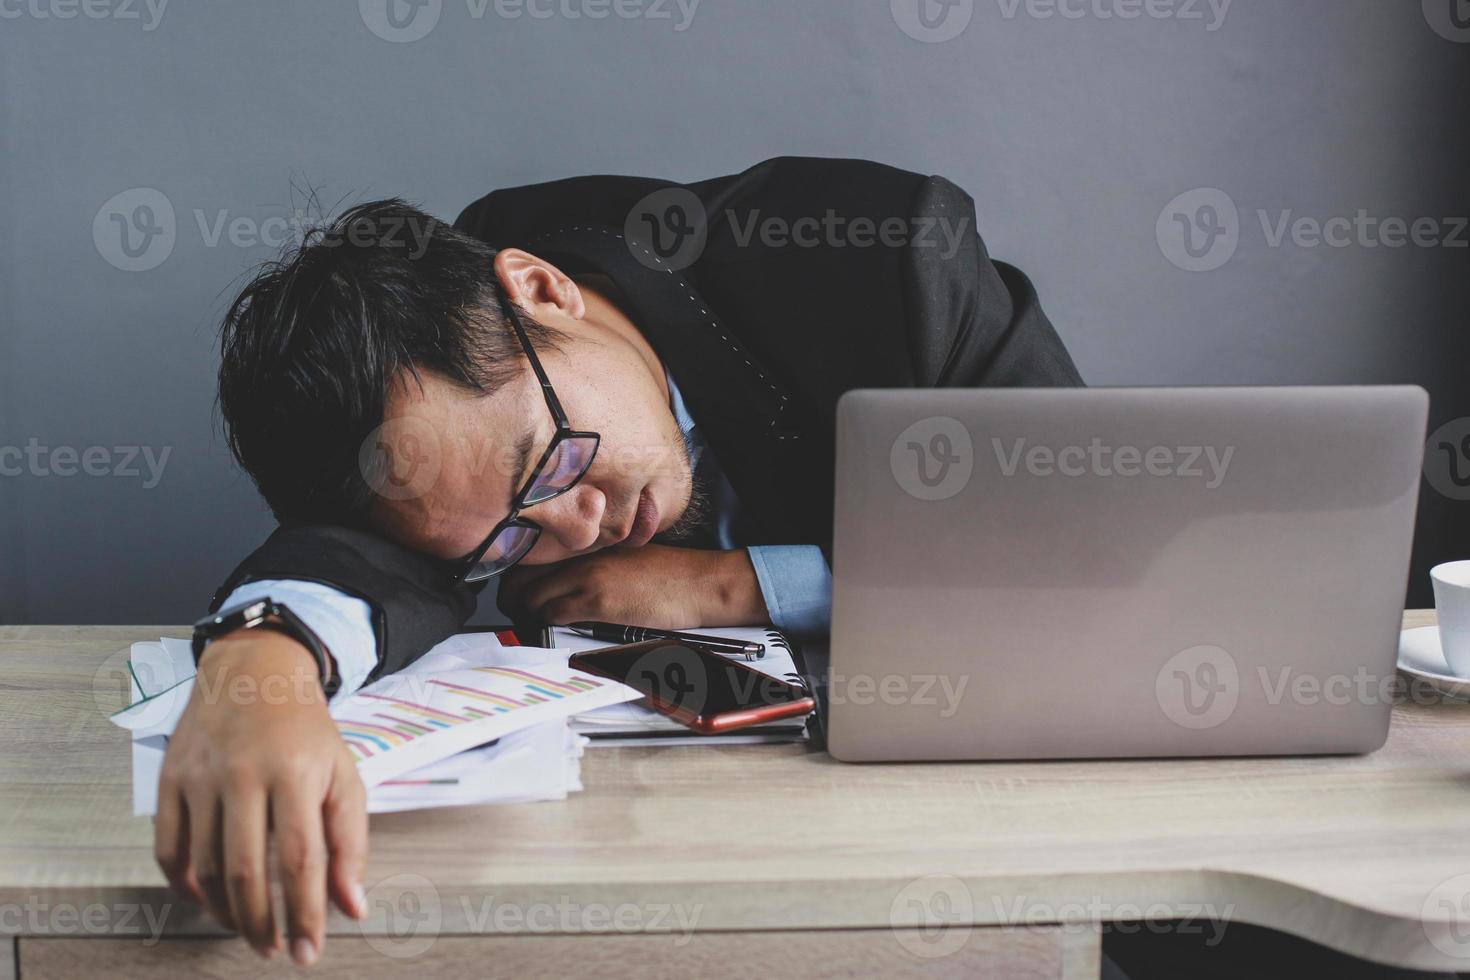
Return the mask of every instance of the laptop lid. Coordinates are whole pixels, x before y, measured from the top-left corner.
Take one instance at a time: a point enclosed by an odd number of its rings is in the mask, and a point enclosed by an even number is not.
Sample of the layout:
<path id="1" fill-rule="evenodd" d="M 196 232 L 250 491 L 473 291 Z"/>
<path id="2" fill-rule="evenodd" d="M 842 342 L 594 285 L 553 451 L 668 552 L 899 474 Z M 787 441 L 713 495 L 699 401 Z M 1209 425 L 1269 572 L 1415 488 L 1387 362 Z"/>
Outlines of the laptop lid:
<path id="1" fill-rule="evenodd" d="M 1427 416 L 1428 395 L 1416 387 L 1338 388 L 867 390 L 846 393 L 838 405 L 829 749 L 848 761 L 1366 753 L 1386 740 Z"/>

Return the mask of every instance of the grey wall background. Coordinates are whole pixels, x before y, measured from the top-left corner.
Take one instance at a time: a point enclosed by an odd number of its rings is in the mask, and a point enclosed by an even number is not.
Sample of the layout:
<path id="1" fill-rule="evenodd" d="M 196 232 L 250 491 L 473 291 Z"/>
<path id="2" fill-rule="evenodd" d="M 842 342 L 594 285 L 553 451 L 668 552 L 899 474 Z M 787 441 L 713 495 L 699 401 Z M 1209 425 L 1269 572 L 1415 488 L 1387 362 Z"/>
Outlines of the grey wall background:
<path id="1" fill-rule="evenodd" d="M 1444 219 L 1470 214 L 1463 92 L 1470 62 L 1467 0 L 1236 0 L 1221 13 L 1220 1 L 982 0 L 929 8 L 952 39 L 928 42 L 908 0 L 703 0 L 692 9 L 661 0 L 499 0 L 236 2 L 113 0 L 4 0 L 0 23 L 0 446 L 75 449 L 0 480 L 0 622 L 185 622 L 198 614 L 221 576 L 269 531 L 272 522 L 223 446 L 213 416 L 214 328 L 242 273 L 274 252 L 257 235 L 278 236 L 309 183 L 326 204 L 400 194 L 447 218 L 491 188 L 597 171 L 694 178 L 733 172 L 774 154 L 861 156 L 950 177 L 975 195 L 990 250 L 1027 270 L 1087 378 L 1094 384 L 1418 382 L 1435 394 L 1435 425 L 1470 414 L 1464 387 L 1470 250 L 1445 246 L 1271 245 L 1258 218 L 1355 216 Z M 1156 222 L 1174 197 L 1200 187 L 1224 190 L 1240 213 L 1233 257 L 1214 272 L 1187 272 L 1173 265 L 1183 242 L 1156 235 Z M 108 214 L 157 200 L 135 189 L 156 189 L 174 210 L 173 248 L 155 268 L 129 272 Z M 1425 494 L 1415 580 L 1434 559 L 1470 556 L 1463 505 L 1431 490 Z M 169 453 L 160 481 L 115 474 L 131 445 Z M 1199 217 L 1198 195 L 1175 210 Z M 407 29 L 394 34 L 387 3 Z"/>

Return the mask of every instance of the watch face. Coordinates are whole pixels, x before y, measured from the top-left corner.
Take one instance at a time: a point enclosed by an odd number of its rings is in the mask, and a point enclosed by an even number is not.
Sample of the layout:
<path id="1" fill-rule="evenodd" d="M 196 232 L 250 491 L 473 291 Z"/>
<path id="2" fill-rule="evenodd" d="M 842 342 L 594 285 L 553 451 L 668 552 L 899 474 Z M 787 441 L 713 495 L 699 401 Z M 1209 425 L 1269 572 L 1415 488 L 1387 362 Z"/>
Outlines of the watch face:
<path id="1" fill-rule="evenodd" d="M 267 617 L 273 604 L 271 598 L 267 597 L 237 605 L 203 618 L 195 624 L 195 630 L 210 634 L 248 627 L 256 625 Z"/>

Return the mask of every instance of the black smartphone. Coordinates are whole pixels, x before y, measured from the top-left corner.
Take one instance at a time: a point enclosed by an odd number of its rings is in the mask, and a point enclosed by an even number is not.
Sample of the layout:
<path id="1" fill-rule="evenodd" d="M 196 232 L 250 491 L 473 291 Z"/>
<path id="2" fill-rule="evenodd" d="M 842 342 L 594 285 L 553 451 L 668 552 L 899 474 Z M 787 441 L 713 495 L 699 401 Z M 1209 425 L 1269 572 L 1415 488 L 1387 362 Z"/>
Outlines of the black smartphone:
<path id="1" fill-rule="evenodd" d="M 728 732 L 775 720 L 802 717 L 815 710 L 815 700 L 805 688 L 753 669 L 738 661 L 695 644 L 659 639 L 579 653 L 568 658 L 571 667 L 624 683 L 644 694 L 649 706 L 693 730 L 707 734 Z"/>

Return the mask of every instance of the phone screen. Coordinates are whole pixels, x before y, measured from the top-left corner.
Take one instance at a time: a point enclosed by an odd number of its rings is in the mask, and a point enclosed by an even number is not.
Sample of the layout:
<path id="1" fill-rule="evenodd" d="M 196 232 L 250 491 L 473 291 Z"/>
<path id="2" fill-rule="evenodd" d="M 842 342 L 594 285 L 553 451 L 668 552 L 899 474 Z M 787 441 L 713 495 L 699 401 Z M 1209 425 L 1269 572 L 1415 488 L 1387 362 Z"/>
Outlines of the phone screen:
<path id="1" fill-rule="evenodd" d="M 645 694 L 659 710 L 684 721 L 770 709 L 760 720 L 803 713 L 810 709 L 811 695 L 801 687 L 747 667 L 743 663 L 702 648 L 670 641 L 657 640 L 577 654 L 570 659 L 571 666 L 615 679 Z"/>

